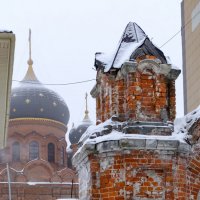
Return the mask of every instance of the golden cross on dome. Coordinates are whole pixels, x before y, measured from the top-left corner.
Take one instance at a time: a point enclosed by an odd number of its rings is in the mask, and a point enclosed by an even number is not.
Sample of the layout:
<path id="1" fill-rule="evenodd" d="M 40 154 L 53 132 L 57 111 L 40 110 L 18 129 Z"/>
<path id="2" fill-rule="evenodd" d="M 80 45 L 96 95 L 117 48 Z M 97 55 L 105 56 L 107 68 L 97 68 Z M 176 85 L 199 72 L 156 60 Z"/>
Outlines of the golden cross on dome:
<path id="1" fill-rule="evenodd" d="M 31 29 L 29 29 L 29 40 L 28 38 L 29 44 L 29 56 L 28 65 L 32 65 L 33 63 L 31 56 Z"/>
<path id="2" fill-rule="evenodd" d="M 32 48 L 31 50 L 31 29 L 29 29 L 29 36 L 28 40 L 29 46 L 29 58 L 27 62 L 28 64 L 28 69 L 26 74 L 23 80 L 24 81 L 35 81 L 39 82 L 33 70 L 32 64 L 33 66 L 33 64 L 31 52 Z"/>

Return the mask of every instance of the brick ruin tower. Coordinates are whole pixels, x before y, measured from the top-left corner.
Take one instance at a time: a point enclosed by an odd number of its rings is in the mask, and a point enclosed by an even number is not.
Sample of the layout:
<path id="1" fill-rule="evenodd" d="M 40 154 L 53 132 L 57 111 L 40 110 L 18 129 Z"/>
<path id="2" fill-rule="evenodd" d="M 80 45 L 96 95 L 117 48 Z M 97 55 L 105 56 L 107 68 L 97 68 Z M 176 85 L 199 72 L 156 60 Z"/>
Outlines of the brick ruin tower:
<path id="1" fill-rule="evenodd" d="M 102 53 L 96 53 L 95 58 L 95 65 L 97 72 L 97 79 L 95 87 L 92 89 L 91 94 L 96 100 L 96 108 L 97 126 L 89 128 L 81 138 L 79 142 L 79 148 L 73 159 L 73 162 L 79 174 L 79 195 L 81 200 L 140 200 L 155 199 L 159 200 L 166 199 L 185 199 L 186 195 L 186 185 L 187 179 L 185 173 L 190 146 L 173 133 L 174 126 L 172 122 L 174 121 L 176 113 L 175 100 L 175 81 L 180 73 L 180 70 L 173 66 L 165 56 L 161 50 L 154 46 L 145 33 L 136 23 L 130 22 L 125 29 L 120 41 L 117 49 L 113 54 L 109 55 Z"/>

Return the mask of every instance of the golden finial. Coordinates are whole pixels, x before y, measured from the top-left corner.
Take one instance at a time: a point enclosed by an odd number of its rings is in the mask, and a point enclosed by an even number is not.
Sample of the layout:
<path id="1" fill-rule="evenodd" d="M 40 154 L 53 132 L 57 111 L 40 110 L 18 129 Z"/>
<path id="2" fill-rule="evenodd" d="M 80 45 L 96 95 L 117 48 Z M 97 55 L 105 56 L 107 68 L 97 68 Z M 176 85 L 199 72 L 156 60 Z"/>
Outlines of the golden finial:
<path id="1" fill-rule="evenodd" d="M 27 62 L 29 66 L 26 74 L 23 80 L 24 81 L 38 81 L 38 80 L 33 70 L 33 66 L 32 68 L 33 62 L 31 56 L 31 29 L 29 29 L 29 39 L 28 37 L 29 45 L 29 58 Z"/>
<path id="2" fill-rule="evenodd" d="M 85 115 L 84 120 L 89 120 L 89 116 L 88 115 L 89 111 L 88 110 L 88 102 L 87 101 L 88 95 L 87 92 L 85 96 L 86 106 Z"/>
<path id="3" fill-rule="evenodd" d="M 28 65 L 33 65 L 33 62 L 31 56 L 31 29 L 29 29 L 29 40 L 28 38 L 29 42 L 29 56 Z"/>

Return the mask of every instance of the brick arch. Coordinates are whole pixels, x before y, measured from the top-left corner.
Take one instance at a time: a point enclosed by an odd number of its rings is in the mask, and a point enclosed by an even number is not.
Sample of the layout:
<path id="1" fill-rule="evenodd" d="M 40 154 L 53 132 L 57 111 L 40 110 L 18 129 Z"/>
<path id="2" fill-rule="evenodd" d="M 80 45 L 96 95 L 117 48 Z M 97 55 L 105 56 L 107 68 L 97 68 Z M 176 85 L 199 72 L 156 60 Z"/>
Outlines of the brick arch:
<path id="1" fill-rule="evenodd" d="M 20 143 L 24 143 L 25 141 L 25 139 L 23 135 L 17 132 L 15 132 L 14 135 L 9 136 L 8 139 L 8 145 L 12 144 L 14 140 L 15 141 L 19 141 Z"/>
<path id="2" fill-rule="evenodd" d="M 17 173 L 13 168 L 9 168 L 10 178 L 11 181 L 15 181 L 16 177 L 17 177 Z M 4 181 L 8 181 L 7 172 L 7 168 L 4 168 L 0 173 L 0 175 L 3 180 Z"/>
<path id="3" fill-rule="evenodd" d="M 25 136 L 25 142 L 28 143 L 33 140 L 34 140 L 40 143 L 40 142 L 44 137 L 40 134 L 34 131 L 31 132 Z"/>
<path id="4" fill-rule="evenodd" d="M 34 160 L 27 163 L 24 168 L 24 173 L 27 178 L 28 181 L 42 181 L 40 182 L 46 181 L 50 181 L 50 180 L 54 173 L 54 169 L 51 166 L 47 161 L 43 160 L 39 159 L 41 160 Z"/>
<path id="5" fill-rule="evenodd" d="M 73 180 L 75 182 L 79 181 L 78 180 L 76 175 L 74 171 L 66 167 L 67 168 L 61 169 L 63 170 L 58 171 L 58 174 L 61 178 L 63 182 L 71 182 Z"/>
<path id="6" fill-rule="evenodd" d="M 51 134 L 50 134 L 46 136 L 46 140 L 44 141 L 51 141 L 55 143 L 59 142 L 59 140 L 55 135 Z"/>

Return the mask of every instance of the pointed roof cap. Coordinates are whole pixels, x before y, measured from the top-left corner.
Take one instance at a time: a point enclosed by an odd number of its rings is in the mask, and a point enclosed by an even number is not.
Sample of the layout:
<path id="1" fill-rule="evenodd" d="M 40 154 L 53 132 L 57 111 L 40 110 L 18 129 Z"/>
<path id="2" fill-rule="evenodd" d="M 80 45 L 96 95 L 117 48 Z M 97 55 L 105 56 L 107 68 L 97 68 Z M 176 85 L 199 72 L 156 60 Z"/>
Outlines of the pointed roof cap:
<path id="1" fill-rule="evenodd" d="M 119 43 L 127 43 L 138 42 L 142 40 L 147 37 L 147 36 L 143 30 L 134 22 L 129 22 L 126 27 Z"/>
<path id="2" fill-rule="evenodd" d="M 139 48 L 144 45 L 145 46 L 143 50 L 146 53 L 152 54 L 161 57 L 164 61 L 165 62 L 164 54 L 159 49 L 154 46 L 145 33 L 135 22 L 129 22 L 124 31 L 118 45 L 116 50 L 113 53 L 109 54 L 101 53 L 96 53 L 95 58 L 95 66 L 97 69 L 100 65 L 104 67 L 104 72 L 108 72 L 111 68 L 121 68 L 124 62 L 130 60 L 131 55 Z"/>

